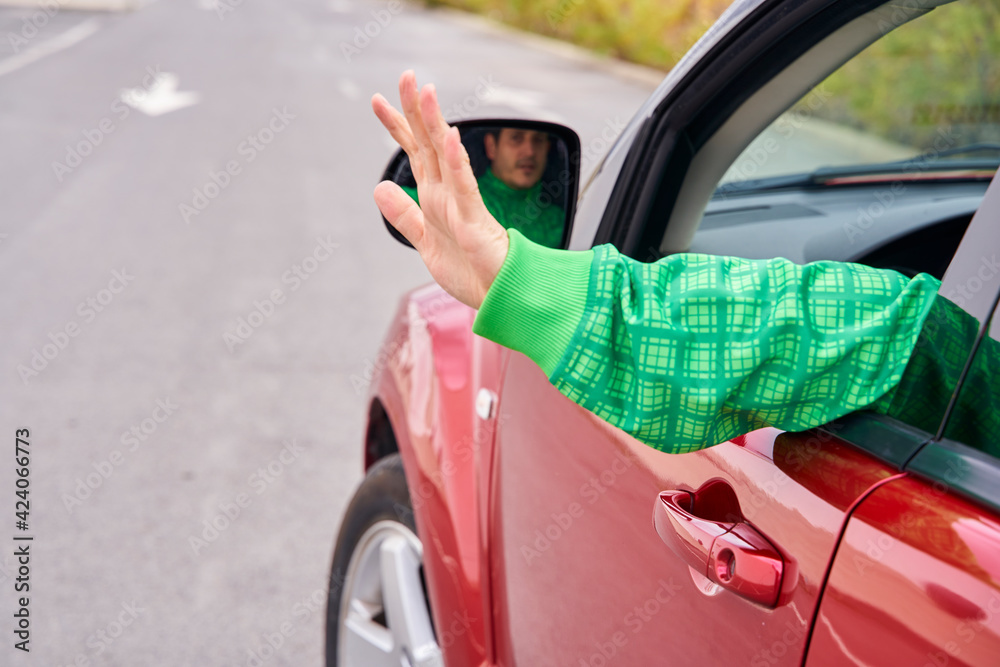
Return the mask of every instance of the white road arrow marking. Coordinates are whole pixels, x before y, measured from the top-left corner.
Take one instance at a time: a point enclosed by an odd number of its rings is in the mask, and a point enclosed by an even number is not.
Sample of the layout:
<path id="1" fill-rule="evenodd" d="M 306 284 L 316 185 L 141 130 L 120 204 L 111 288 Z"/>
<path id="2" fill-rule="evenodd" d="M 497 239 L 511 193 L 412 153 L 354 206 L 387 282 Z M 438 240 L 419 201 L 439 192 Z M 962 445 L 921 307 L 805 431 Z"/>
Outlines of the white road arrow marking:
<path id="1" fill-rule="evenodd" d="M 200 96 L 197 92 L 177 92 L 178 78 L 176 74 L 163 71 L 155 80 L 148 90 L 141 88 L 125 89 L 121 91 L 121 100 L 131 107 L 150 116 L 159 116 L 198 103 Z"/>
<path id="2" fill-rule="evenodd" d="M 100 27 L 100 22 L 96 19 L 90 19 L 79 24 L 59 35 L 15 55 L 0 61 L 0 76 L 9 73 L 46 56 L 68 48 L 96 32 Z"/>

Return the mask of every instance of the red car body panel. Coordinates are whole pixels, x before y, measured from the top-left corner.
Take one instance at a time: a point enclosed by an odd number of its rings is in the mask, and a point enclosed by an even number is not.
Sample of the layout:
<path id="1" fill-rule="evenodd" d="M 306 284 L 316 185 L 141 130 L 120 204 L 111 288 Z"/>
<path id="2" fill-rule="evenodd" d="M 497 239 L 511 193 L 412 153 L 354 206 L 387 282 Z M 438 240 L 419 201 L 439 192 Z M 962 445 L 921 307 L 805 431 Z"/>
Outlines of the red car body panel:
<path id="1" fill-rule="evenodd" d="M 853 514 L 836 557 L 816 625 L 807 663 L 810 667 L 847 664 L 928 666 L 1000 664 L 1000 525 L 994 515 L 946 491 L 942 485 L 934 486 L 910 475 L 876 489 Z"/>
<path id="2" fill-rule="evenodd" d="M 748 664 L 754 667 L 777 665 L 903 664 L 940 665 L 987 664 L 1000 650 L 1000 525 L 993 514 L 895 469 L 823 431 L 794 434 L 766 428 L 709 449 L 682 455 L 665 455 L 633 439 L 561 395 L 532 361 L 471 333 L 475 312 L 430 285 L 407 294 L 392 324 L 372 384 L 372 397 L 387 414 L 405 467 L 424 559 L 435 627 L 447 665 L 610 664 Z M 713 585 L 669 549 L 653 525 L 661 491 L 694 491 L 721 483 L 733 491 L 729 517 L 754 529 L 779 552 L 784 566 L 777 605 L 763 605 Z M 501 398 L 489 420 L 475 415 L 476 395 L 483 387 Z"/>
<path id="3" fill-rule="evenodd" d="M 1000 655 L 1000 523 L 972 504 L 930 488 L 823 431 L 795 434 L 765 428 L 712 448 L 684 455 L 665 455 L 637 441 L 560 395 L 533 361 L 470 333 L 475 312 L 430 285 L 407 294 L 392 324 L 372 384 L 372 394 L 389 418 L 407 474 L 439 641 L 448 665 L 557 663 L 566 665 L 728 663 L 763 666 L 802 664 L 815 618 L 807 665 L 846 664 L 862 656 L 865 664 L 947 664 L 984 663 L 983 654 Z M 692 491 L 720 481 L 732 490 L 738 516 L 774 546 L 784 561 L 779 601 L 771 608 L 714 586 L 668 548 L 653 526 L 661 491 Z M 502 398 L 489 419 L 477 417 L 474 405 L 481 387 Z M 835 551 L 837 556 L 819 614 L 820 591 Z M 853 505 L 841 550 L 835 548 Z M 872 560 L 869 577 L 857 558 Z M 925 519 L 904 522 L 908 511 Z M 662 655 L 666 644 L 674 646 L 675 655 Z"/>
<path id="4" fill-rule="evenodd" d="M 535 364 L 519 354 L 511 355 L 500 410 L 505 419 L 498 429 L 491 528 L 493 596 L 499 664 L 601 665 L 613 659 L 623 664 L 800 664 L 826 571 L 849 507 L 870 488 L 895 473 L 889 467 L 825 433 L 791 434 L 768 428 L 706 450 L 682 455 L 663 454 L 622 433 L 559 394 Z M 650 520 L 662 490 L 694 491 L 712 480 L 725 482 L 735 493 L 742 516 L 784 554 L 785 570 L 778 607 L 770 609 L 723 589 L 706 595 L 707 581 L 667 548 Z M 666 645 L 675 647 L 675 655 L 663 655 Z"/>
<path id="5" fill-rule="evenodd" d="M 412 291 L 404 297 L 390 328 L 371 383 L 371 399 L 380 403 L 389 420 L 404 465 L 418 531 L 424 550 L 424 564 L 436 633 L 449 665 L 478 665 L 490 659 L 492 637 L 486 612 L 490 607 L 489 591 L 483 587 L 487 552 L 484 529 L 485 506 L 479 502 L 489 476 L 493 437 L 492 422 L 478 419 L 474 410 L 476 392 L 485 386 L 498 394 L 501 366 L 509 351 L 470 332 L 475 313 L 433 285 Z M 369 447 L 365 462 L 366 469 L 375 462 Z"/>

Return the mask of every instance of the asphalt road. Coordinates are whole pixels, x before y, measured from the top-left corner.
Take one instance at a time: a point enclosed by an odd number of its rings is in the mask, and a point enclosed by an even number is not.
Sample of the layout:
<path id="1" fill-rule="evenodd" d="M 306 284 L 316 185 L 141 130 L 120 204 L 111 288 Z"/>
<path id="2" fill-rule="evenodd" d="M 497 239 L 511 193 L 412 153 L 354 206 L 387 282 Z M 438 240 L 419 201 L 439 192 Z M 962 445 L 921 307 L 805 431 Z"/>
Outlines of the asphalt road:
<path id="1" fill-rule="evenodd" d="M 361 477 L 361 440 L 365 409 L 364 379 L 401 292 L 430 280 L 415 253 L 393 242 L 384 230 L 370 193 L 391 153 L 391 142 L 370 111 L 368 99 L 377 90 L 396 100 L 395 83 L 401 70 L 414 66 L 420 82 L 433 81 L 450 116 L 516 115 L 561 120 L 576 129 L 593 156 L 653 89 L 650 83 L 453 15 L 390 2 L 191 0 L 155 3 L 130 13 L 88 13 L 64 8 L 41 19 L 36 9 L 0 8 L 0 136 L 4 137 L 0 185 L 0 313 L 0 426 L 8 444 L 0 456 L 0 631 L 0 665 L 320 665 L 327 571 L 342 512 Z M 16 529 L 15 430 L 29 429 L 28 530 Z M 15 649 L 14 614 L 21 596 L 29 597 L 30 654 Z M 28 575 L 20 574 L 15 549 L 27 545 Z M 20 576 L 31 591 L 14 592 Z"/>

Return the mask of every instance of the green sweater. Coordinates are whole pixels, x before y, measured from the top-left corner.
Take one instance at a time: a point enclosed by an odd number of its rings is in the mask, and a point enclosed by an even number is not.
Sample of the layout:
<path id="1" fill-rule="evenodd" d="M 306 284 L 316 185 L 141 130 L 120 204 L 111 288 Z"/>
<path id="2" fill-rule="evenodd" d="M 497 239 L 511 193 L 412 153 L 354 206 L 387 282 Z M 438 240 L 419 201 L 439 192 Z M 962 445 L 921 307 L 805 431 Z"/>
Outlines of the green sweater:
<path id="1" fill-rule="evenodd" d="M 534 359 L 561 393 L 648 445 L 669 453 L 694 451 L 768 425 L 795 432 L 817 426 L 856 410 L 868 408 L 935 432 L 975 337 L 979 322 L 937 294 L 940 282 L 924 273 L 911 280 L 896 272 L 841 262 L 817 262 L 803 266 L 784 259 L 755 260 L 694 254 L 674 254 L 652 264 L 634 261 L 607 244 L 582 253 L 552 250 L 532 243 L 512 229 L 508 254 L 476 317 L 473 331 Z M 989 396 L 990 371 L 985 365 L 980 374 Z M 998 432 L 994 423 L 984 426 L 986 435 Z"/>
<path id="2" fill-rule="evenodd" d="M 565 220 L 565 211 L 553 201 L 543 189 L 541 180 L 530 188 L 522 190 L 512 188 L 498 179 L 488 168 L 485 173 L 477 179 L 481 195 L 488 211 L 507 229 L 515 229 L 532 241 L 550 248 L 558 248 L 561 243 Z M 407 186 L 401 186 L 418 204 L 419 200 L 416 188 Z"/>

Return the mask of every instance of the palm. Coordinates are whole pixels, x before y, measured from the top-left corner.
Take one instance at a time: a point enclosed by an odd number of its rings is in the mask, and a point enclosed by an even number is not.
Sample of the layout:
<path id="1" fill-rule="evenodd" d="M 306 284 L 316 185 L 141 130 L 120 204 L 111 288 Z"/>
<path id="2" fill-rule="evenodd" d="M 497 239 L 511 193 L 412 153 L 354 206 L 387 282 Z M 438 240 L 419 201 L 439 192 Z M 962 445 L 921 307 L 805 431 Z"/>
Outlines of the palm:
<path id="1" fill-rule="evenodd" d="M 505 230 L 486 209 L 457 131 L 446 124 L 441 114 L 433 87 L 427 85 L 418 95 L 413 72 L 407 71 L 400 77 L 400 95 L 405 116 L 394 108 L 379 94 L 372 98 L 373 109 L 385 127 L 408 155 L 419 193 L 419 207 L 397 184 L 382 182 L 375 189 L 375 199 L 386 219 L 410 241 L 420 254 L 432 276 L 447 292 L 467 305 L 478 308 L 506 256 L 507 238 Z"/>

